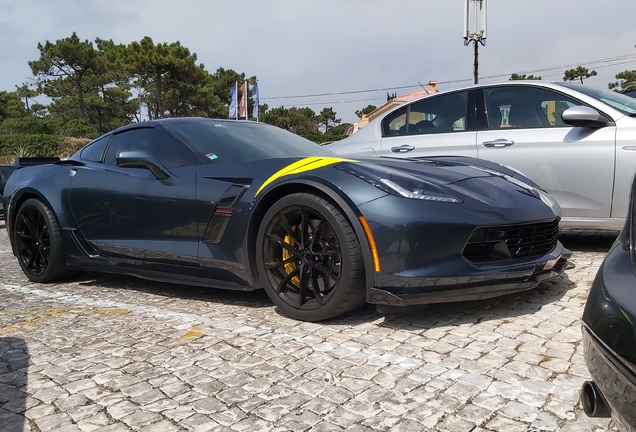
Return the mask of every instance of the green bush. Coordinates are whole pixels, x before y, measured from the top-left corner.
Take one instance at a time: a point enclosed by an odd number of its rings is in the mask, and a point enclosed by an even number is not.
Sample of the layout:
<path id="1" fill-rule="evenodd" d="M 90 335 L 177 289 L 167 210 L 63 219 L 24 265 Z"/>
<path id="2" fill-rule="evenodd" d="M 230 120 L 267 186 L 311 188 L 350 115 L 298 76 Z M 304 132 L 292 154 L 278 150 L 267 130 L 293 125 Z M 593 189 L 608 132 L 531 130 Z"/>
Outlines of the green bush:
<path id="1" fill-rule="evenodd" d="M 59 135 L 37 134 L 0 134 L 0 155 L 15 155 L 17 150 L 22 150 L 30 156 L 35 157 L 57 156 L 60 148 L 67 138 Z"/>
<path id="2" fill-rule="evenodd" d="M 92 140 L 88 138 L 81 138 L 65 137 L 58 145 L 58 151 L 55 156 L 62 158 L 71 156 L 86 145 Z"/>

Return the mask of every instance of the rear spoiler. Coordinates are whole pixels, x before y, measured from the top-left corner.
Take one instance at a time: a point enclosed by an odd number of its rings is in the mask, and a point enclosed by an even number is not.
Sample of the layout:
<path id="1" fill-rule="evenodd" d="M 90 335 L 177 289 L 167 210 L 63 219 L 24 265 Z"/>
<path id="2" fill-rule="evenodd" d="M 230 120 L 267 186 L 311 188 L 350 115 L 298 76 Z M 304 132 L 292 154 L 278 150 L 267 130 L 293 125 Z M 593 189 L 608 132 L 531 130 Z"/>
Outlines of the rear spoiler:
<path id="1" fill-rule="evenodd" d="M 28 166 L 32 166 L 46 164 L 52 164 L 60 161 L 60 157 L 20 157 L 15 159 L 14 163 L 14 167 L 17 169 Z"/>

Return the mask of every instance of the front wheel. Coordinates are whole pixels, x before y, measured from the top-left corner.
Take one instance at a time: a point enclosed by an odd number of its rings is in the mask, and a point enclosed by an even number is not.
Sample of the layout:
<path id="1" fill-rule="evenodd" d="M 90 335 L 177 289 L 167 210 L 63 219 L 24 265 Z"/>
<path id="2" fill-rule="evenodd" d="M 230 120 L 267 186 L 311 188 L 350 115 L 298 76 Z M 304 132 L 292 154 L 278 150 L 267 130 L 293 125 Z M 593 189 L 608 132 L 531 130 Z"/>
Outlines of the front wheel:
<path id="1" fill-rule="evenodd" d="M 365 283 L 363 259 L 358 239 L 349 222 L 332 203 L 319 196 L 309 193 L 297 193 L 283 197 L 272 206 L 265 215 L 257 235 L 257 266 L 267 294 L 284 313 L 295 319 L 307 321 L 322 321 L 348 312 L 365 303 Z"/>
<path id="2" fill-rule="evenodd" d="M 37 199 L 32 198 L 25 201 L 20 207 L 16 215 L 13 233 L 13 237 L 18 255 L 18 261 L 25 275 L 33 282 L 44 283 L 52 282 L 69 275 L 64 256 L 60 231 L 56 219 L 49 208 Z"/>

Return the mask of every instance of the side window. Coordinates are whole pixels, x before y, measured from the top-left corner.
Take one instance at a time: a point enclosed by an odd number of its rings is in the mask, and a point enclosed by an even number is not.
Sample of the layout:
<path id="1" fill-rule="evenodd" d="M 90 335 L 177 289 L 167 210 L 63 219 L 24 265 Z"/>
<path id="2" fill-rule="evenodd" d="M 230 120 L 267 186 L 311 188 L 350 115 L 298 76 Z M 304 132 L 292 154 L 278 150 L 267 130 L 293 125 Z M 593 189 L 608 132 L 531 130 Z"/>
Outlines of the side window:
<path id="1" fill-rule="evenodd" d="M 569 107 L 582 105 L 577 101 L 559 93 L 550 90 L 530 87 L 513 87 L 507 86 L 491 89 L 485 89 L 484 93 L 488 120 L 490 129 L 523 128 L 545 128 L 566 126 L 563 121 L 561 115 Z"/>
<path id="2" fill-rule="evenodd" d="M 386 117 L 383 121 L 383 136 L 387 137 L 392 136 L 397 136 L 406 135 L 407 123 L 407 106 L 398 110 Z"/>
<path id="3" fill-rule="evenodd" d="M 112 135 L 109 135 L 92 142 L 82 149 L 80 155 L 80 159 L 87 161 L 96 162 L 100 162 L 102 158 L 105 149 Z"/>
<path id="4" fill-rule="evenodd" d="M 459 131 L 466 131 L 467 125 L 468 91 L 428 97 L 422 100 L 415 102 L 392 113 L 383 120 L 383 137 L 440 133 L 449 133 Z"/>
<path id="5" fill-rule="evenodd" d="M 130 150 L 144 150 L 154 157 L 168 168 L 173 168 L 182 166 L 175 147 L 174 139 L 163 131 L 153 128 L 141 128 L 127 131 L 114 135 L 106 155 L 105 163 L 111 165 L 116 165 L 116 156 L 119 151 Z"/>
<path id="6" fill-rule="evenodd" d="M 541 102 L 541 106 L 549 122 L 550 126 L 563 127 L 563 126 L 567 127 L 567 125 L 563 122 L 561 114 L 568 108 L 579 105 L 568 99 L 564 98 L 557 94 L 556 93 L 557 98 L 550 98 L 553 100 L 545 100 Z"/>
<path id="7" fill-rule="evenodd" d="M 437 133 L 447 133 L 466 130 L 466 123 L 468 100 L 468 92 L 460 92 L 425 98 L 410 105 L 408 120 L 408 135 L 413 135 Z"/>

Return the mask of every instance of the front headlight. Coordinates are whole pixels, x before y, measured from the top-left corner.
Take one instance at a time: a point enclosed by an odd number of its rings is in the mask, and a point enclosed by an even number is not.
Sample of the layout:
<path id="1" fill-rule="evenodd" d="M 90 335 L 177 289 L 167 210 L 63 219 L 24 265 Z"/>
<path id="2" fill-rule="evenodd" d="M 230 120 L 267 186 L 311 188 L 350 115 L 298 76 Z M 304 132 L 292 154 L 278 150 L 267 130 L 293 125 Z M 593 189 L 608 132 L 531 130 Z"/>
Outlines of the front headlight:
<path id="1" fill-rule="evenodd" d="M 543 203 L 550 207 L 556 216 L 562 216 L 562 210 L 560 206 L 556 200 L 549 194 L 543 191 L 538 189 L 534 189 L 538 194 Z"/>
<path id="2" fill-rule="evenodd" d="M 461 203 L 462 201 L 446 192 L 441 187 L 404 172 L 376 165 L 361 163 L 347 163 L 336 167 L 364 180 L 376 187 L 390 194 L 407 198 L 442 202 Z"/>

